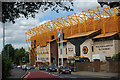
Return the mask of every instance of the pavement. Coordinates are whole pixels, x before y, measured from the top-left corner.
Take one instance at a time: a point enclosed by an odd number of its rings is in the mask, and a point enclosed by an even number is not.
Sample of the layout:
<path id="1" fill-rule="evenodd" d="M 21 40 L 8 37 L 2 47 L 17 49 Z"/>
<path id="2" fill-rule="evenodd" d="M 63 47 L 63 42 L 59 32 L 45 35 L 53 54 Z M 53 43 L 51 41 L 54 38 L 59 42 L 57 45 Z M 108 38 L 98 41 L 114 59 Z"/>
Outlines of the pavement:
<path id="1" fill-rule="evenodd" d="M 88 76 L 98 78 L 112 78 L 115 77 L 116 78 L 120 75 L 118 73 L 114 73 L 104 72 L 96 72 L 84 71 L 78 71 L 76 72 L 72 72 L 72 74 L 77 75 L 84 76 Z"/>
<path id="2" fill-rule="evenodd" d="M 16 68 L 11 70 L 11 75 L 7 78 L 21 78 L 26 72 L 27 74 L 27 71 L 20 69 Z"/>

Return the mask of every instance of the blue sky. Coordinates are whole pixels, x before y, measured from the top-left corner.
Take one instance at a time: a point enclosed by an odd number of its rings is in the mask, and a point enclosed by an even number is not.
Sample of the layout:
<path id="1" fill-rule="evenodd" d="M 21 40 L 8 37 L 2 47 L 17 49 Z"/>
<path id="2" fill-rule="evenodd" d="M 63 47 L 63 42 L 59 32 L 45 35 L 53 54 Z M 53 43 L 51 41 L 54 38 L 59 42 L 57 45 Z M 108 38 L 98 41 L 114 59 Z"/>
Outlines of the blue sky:
<path id="1" fill-rule="evenodd" d="M 71 15 L 77 12 L 80 12 L 84 10 L 86 11 L 88 9 L 93 9 L 97 6 L 101 6 L 97 3 L 97 0 L 74 0 L 74 11 L 67 12 L 61 11 L 58 13 L 57 13 L 54 11 L 49 10 L 43 13 L 43 11 L 42 13 L 40 9 L 38 15 L 37 13 L 35 18 L 30 18 L 28 19 L 24 18 L 20 18 L 15 20 L 16 22 L 17 23 L 13 24 L 10 22 L 8 22 L 5 24 L 6 28 L 6 36 L 5 34 L 6 38 L 5 36 L 6 42 L 6 44 L 12 44 L 14 48 L 19 48 L 23 47 L 27 50 L 28 50 L 27 47 L 26 43 L 25 42 L 25 32 L 29 31 L 27 30 L 33 28 L 41 24 L 42 23 L 44 23 L 50 20 L 55 20 L 56 18 L 65 17 L 68 15 Z M 0 34 L 0 52 L 2 51 L 3 45 L 3 35 L 2 30 L 3 30 L 2 25 L 2 23 L 0 23 L 0 31 L 2 34 Z"/>

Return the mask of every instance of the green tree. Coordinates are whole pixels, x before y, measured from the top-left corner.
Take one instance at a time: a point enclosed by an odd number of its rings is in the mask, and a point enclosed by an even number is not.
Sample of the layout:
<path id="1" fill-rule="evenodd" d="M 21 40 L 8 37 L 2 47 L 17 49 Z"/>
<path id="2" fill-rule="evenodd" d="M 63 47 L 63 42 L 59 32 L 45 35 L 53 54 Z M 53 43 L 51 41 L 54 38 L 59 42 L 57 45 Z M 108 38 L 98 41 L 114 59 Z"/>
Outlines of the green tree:
<path id="1" fill-rule="evenodd" d="M 25 49 L 23 47 L 19 49 L 16 49 L 15 52 L 14 63 L 16 63 L 18 66 L 22 61 L 22 57 L 26 56 L 25 55 Z"/>
<path id="2" fill-rule="evenodd" d="M 10 44 L 6 44 L 3 50 L 3 51 L 5 55 L 9 55 L 10 59 L 11 57 L 13 61 L 14 55 L 14 49 L 12 45 Z"/>
<path id="3" fill-rule="evenodd" d="M 10 75 L 10 71 L 12 68 L 11 64 L 12 66 L 12 60 L 8 55 L 6 56 L 2 56 L 2 78 L 5 78 Z"/>
<path id="4" fill-rule="evenodd" d="M 22 58 L 25 57 L 25 61 L 28 62 L 29 62 L 29 52 L 25 51 L 25 49 L 23 47 L 19 49 L 15 49 L 15 53 L 14 62 L 15 64 L 20 65 L 21 62 L 22 64 Z"/>
<path id="5" fill-rule="evenodd" d="M 120 10 L 120 2 L 118 1 L 119 2 L 111 1 L 106 1 L 108 0 L 105 1 L 97 0 L 98 2 L 101 6 L 102 8 L 104 5 L 108 5 L 110 8 L 119 7 Z M 120 12 L 116 14 L 116 16 L 120 16 Z"/>
<path id="6" fill-rule="evenodd" d="M 12 61 L 14 57 L 14 49 L 11 44 L 6 44 L 3 49 L 2 52 L 2 78 L 5 78 L 10 75 L 10 71 L 12 67 Z"/>
<path id="7" fill-rule="evenodd" d="M 119 4 L 119 0 L 118 2 L 112 1 L 105 0 L 107 1 L 96 0 L 98 1 L 98 2 L 101 6 L 102 7 L 105 5 L 111 6 L 109 7 L 112 8 L 119 6 L 120 2 Z"/>
<path id="8" fill-rule="evenodd" d="M 120 60 L 120 51 L 119 53 L 112 56 L 112 59 L 115 60 Z"/>
<path id="9" fill-rule="evenodd" d="M 0 56 L 0 58 L 2 54 L 2 71 L 3 77 L 4 78 L 5 78 L 10 75 L 10 71 L 12 68 L 12 64 L 14 63 L 18 65 L 21 63 L 22 63 L 22 57 L 25 57 L 27 63 L 28 61 L 29 63 L 29 52 L 25 51 L 25 49 L 23 47 L 19 49 L 14 49 L 11 44 L 6 44 L 3 49 L 2 53 Z M 9 52 L 9 56 L 8 54 Z"/>

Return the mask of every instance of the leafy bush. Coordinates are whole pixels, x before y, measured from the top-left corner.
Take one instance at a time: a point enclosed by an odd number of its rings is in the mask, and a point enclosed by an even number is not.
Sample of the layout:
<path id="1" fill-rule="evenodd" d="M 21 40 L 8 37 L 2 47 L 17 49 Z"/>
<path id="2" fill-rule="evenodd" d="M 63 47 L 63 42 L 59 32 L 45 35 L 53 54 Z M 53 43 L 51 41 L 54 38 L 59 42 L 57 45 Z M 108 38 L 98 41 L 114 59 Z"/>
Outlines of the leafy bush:
<path id="1" fill-rule="evenodd" d="M 12 63 L 12 59 L 10 58 L 8 57 L 10 56 L 3 56 L 2 61 L 2 77 L 5 78 L 10 75 L 10 70 L 12 69 L 12 65 L 11 67 Z"/>
<path id="2" fill-rule="evenodd" d="M 112 56 L 112 59 L 115 60 L 120 60 L 120 51 L 119 53 Z"/>

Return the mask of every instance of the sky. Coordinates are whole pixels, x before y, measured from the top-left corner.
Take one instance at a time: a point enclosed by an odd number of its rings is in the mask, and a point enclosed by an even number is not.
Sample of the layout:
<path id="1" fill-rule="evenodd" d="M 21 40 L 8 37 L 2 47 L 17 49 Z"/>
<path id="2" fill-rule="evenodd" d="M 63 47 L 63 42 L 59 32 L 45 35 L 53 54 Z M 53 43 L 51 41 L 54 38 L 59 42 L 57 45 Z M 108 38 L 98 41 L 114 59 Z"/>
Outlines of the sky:
<path id="1" fill-rule="evenodd" d="M 46 10 L 48 11 L 43 12 L 40 10 L 39 9 L 39 13 L 37 13 L 35 18 L 30 17 L 29 19 L 23 18 L 19 18 L 15 20 L 16 23 L 14 24 L 10 22 L 5 23 L 5 44 L 12 44 L 12 45 L 16 50 L 16 48 L 20 48 L 22 47 L 26 49 L 26 51 L 28 50 L 27 43 L 26 45 L 25 38 L 25 32 L 29 31 L 27 30 L 33 28 L 41 24 L 46 23 L 46 22 L 51 20 L 55 20 L 56 18 L 65 17 L 68 15 L 71 15 L 77 12 L 86 11 L 88 9 L 93 9 L 97 6 L 101 6 L 97 3 L 97 0 L 74 0 L 74 5 L 73 7 L 74 11 L 67 12 L 63 11 L 61 11 L 58 13 L 54 12 L 56 11 Z M 0 33 L 1 31 L 0 36 L 0 52 L 2 51 L 3 47 L 3 27 L 1 21 L 0 24 Z"/>

